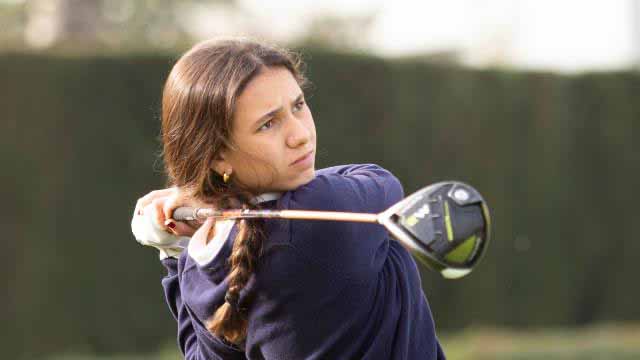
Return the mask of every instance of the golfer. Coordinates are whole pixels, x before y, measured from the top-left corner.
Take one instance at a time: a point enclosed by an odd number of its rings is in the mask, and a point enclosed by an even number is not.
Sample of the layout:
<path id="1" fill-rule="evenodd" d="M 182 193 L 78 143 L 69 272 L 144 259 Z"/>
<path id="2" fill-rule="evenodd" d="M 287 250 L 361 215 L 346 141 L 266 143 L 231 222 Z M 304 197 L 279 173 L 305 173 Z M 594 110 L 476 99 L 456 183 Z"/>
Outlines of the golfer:
<path id="1" fill-rule="evenodd" d="M 177 61 L 166 80 L 162 96 L 162 128 L 163 158 L 170 188 L 151 192 L 137 201 L 131 227 L 138 242 L 159 249 L 161 261 L 169 273 L 162 281 L 168 307 L 177 321 L 179 345 L 185 359 L 445 359 L 436 335 L 430 308 L 422 290 L 418 269 L 411 255 L 379 225 L 361 223 L 271 219 L 206 221 L 202 224 L 178 222 L 172 219 L 173 210 L 181 206 L 224 208 L 313 210 L 379 213 L 404 198 L 401 184 L 389 171 L 371 164 L 337 166 L 315 170 L 317 132 L 304 92 L 306 82 L 300 60 L 289 51 L 247 39 L 228 38 L 205 41 L 194 46 Z"/>

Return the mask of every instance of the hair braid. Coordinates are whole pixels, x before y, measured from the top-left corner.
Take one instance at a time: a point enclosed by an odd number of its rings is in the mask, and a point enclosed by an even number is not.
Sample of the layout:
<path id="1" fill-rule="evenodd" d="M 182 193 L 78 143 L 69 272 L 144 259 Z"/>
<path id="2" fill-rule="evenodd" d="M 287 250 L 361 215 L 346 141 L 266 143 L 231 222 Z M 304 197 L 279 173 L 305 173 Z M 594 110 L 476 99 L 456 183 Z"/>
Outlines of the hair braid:
<path id="1" fill-rule="evenodd" d="M 262 247 L 262 222 L 258 220 L 247 221 L 243 219 L 239 221 L 239 230 L 233 245 L 232 252 L 228 260 L 230 268 L 227 278 L 228 288 L 225 298 L 225 303 L 219 307 L 207 323 L 207 330 L 233 344 L 239 344 L 246 338 L 247 322 L 245 304 L 240 305 L 240 292 L 246 285 L 255 269 Z"/>

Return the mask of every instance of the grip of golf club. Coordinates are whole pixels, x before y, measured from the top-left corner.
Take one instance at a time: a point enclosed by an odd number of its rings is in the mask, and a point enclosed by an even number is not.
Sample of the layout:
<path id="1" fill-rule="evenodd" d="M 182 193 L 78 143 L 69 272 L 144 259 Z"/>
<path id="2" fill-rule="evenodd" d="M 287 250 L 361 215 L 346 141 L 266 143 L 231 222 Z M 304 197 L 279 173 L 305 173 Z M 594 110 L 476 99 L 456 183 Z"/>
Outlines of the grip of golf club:
<path id="1" fill-rule="evenodd" d="M 192 207 L 179 207 L 174 210 L 172 215 L 173 219 L 174 219 L 178 221 L 195 220 L 195 211 L 196 209 Z"/>

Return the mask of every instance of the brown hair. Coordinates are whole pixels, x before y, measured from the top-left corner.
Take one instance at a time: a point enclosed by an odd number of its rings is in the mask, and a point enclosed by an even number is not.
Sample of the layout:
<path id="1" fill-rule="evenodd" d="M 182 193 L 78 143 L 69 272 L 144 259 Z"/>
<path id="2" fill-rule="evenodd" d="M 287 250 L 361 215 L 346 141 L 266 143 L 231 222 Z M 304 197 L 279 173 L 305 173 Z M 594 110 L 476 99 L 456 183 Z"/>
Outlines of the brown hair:
<path id="1" fill-rule="evenodd" d="M 303 74 L 302 62 L 298 56 L 286 50 L 247 39 L 209 39 L 195 45 L 180 58 L 173 67 L 165 83 L 162 98 L 162 128 L 163 158 L 170 186 L 178 186 L 195 199 L 220 207 L 256 207 L 249 203 L 254 189 L 250 189 L 232 179 L 227 184 L 211 165 L 223 150 L 235 148 L 232 139 L 233 120 L 236 101 L 248 83 L 260 73 L 264 67 L 286 67 L 304 89 L 307 82 Z M 256 267 L 264 235 L 261 221 L 241 220 L 229 260 L 228 288 L 224 304 L 218 308 L 206 324 L 209 331 L 233 344 L 240 344 L 246 337 L 247 319 L 238 303 L 240 294 Z"/>

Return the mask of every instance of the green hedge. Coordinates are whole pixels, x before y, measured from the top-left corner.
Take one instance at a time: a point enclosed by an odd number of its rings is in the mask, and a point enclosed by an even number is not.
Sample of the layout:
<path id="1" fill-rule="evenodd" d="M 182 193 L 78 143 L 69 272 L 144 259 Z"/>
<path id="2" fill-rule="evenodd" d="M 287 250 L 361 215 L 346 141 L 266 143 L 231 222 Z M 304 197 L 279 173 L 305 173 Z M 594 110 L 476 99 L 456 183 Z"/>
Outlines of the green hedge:
<path id="1" fill-rule="evenodd" d="M 639 144 L 633 138 L 640 115 L 640 76 L 636 73 L 601 73 L 568 77 L 551 74 L 469 70 L 455 67 L 310 51 L 305 53 L 314 87 L 309 98 L 318 131 L 318 162 L 320 167 L 339 163 L 375 162 L 394 172 L 403 182 L 406 194 L 439 180 L 456 179 L 475 185 L 491 204 L 495 232 L 487 256 L 473 274 L 459 281 L 446 281 L 425 270 L 422 283 L 440 329 L 455 329 L 478 324 L 524 327 L 580 325 L 596 321 L 639 320 L 636 256 L 640 253 L 640 243 L 635 236 L 638 224 Z M 159 278 L 164 274 L 155 253 L 136 244 L 130 232 L 129 222 L 135 199 L 164 182 L 158 155 L 159 101 L 162 84 L 175 58 L 155 56 L 76 58 L 7 54 L 0 56 L 0 159 L 2 163 L 1 192 L 4 202 L 0 224 L 4 230 L 3 273 L 7 296 L 0 297 L 3 323 L 8 325 L 0 344 L 11 354 L 29 356 L 51 351 L 96 351 L 100 353 L 153 350 L 175 336 L 175 325 L 164 304 Z"/>

